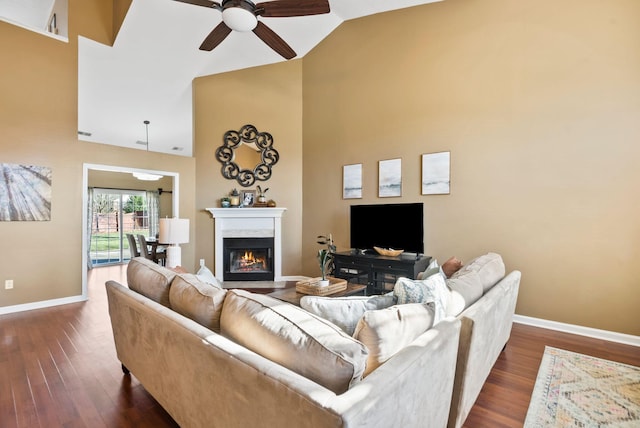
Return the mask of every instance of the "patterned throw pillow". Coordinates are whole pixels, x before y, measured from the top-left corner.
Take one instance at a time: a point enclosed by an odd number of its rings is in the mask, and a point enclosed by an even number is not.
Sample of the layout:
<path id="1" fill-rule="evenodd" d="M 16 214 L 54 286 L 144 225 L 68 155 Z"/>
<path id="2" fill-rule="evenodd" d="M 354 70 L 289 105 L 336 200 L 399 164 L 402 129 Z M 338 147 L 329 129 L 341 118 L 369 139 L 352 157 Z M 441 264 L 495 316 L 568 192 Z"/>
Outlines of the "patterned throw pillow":
<path id="1" fill-rule="evenodd" d="M 423 280 L 414 280 L 403 277 L 397 279 L 393 292 L 397 299 L 397 304 L 416 303 L 426 303 L 433 302 L 434 306 L 434 325 L 446 317 L 446 308 L 450 292 L 446 285 L 444 276 L 440 273 L 436 273 Z"/>

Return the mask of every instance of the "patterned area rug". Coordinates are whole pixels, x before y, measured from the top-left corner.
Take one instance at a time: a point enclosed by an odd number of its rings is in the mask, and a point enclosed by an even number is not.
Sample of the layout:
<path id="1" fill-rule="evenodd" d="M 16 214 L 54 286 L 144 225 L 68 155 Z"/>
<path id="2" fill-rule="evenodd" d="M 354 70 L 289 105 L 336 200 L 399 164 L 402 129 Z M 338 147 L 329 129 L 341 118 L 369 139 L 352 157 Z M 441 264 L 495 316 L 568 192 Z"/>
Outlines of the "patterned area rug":
<path id="1" fill-rule="evenodd" d="M 557 427 L 640 427 L 640 368 L 546 346 L 539 370 L 524 426 L 526 428 Z"/>

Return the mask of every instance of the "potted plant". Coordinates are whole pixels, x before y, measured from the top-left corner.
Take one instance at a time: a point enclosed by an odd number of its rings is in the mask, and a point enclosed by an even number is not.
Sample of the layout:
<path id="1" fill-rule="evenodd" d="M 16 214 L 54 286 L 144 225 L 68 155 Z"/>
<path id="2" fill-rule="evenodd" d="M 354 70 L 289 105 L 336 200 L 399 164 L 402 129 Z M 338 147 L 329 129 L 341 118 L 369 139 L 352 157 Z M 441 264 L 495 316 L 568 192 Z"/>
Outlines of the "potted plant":
<path id="1" fill-rule="evenodd" d="M 227 196 L 223 196 L 220 200 L 221 204 L 221 207 L 226 208 L 228 208 L 230 205 L 230 198 Z"/>
<path id="2" fill-rule="evenodd" d="M 318 243 L 327 246 L 327 248 L 318 250 L 318 259 L 320 267 L 322 278 L 321 276 L 320 286 L 328 286 L 329 284 L 328 274 L 330 274 L 332 270 L 333 258 L 333 254 L 335 253 L 336 247 L 333 242 L 332 235 L 331 234 L 327 235 L 320 235 L 316 238 Z"/>
<path id="3" fill-rule="evenodd" d="M 263 191 L 260 185 L 258 185 L 257 188 L 258 195 L 257 199 L 258 203 L 265 203 L 267 202 L 266 197 L 266 193 L 269 189 L 270 188 L 265 188 Z"/>

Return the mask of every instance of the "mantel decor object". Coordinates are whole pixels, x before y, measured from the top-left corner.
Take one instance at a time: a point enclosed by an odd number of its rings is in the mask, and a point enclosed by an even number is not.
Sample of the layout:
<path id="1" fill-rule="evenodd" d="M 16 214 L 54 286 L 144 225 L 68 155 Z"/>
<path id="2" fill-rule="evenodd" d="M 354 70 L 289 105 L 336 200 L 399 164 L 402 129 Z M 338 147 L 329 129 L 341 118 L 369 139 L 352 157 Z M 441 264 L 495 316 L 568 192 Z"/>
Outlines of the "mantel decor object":
<path id="1" fill-rule="evenodd" d="M 217 149 L 215 155 L 217 160 L 222 163 L 222 167 L 221 171 L 223 176 L 228 179 L 235 180 L 243 187 L 249 187 L 257 181 L 266 181 L 271 177 L 273 164 L 274 165 L 279 161 L 279 154 L 273 147 L 273 139 L 272 135 L 266 132 L 259 132 L 253 125 L 247 124 L 242 127 L 239 131 L 231 130 L 227 131 L 223 137 L 223 145 Z M 245 150 L 254 151 L 259 153 L 259 159 L 255 165 L 250 161 L 250 165 L 241 165 L 237 163 L 237 158 L 238 150 L 243 148 Z"/>

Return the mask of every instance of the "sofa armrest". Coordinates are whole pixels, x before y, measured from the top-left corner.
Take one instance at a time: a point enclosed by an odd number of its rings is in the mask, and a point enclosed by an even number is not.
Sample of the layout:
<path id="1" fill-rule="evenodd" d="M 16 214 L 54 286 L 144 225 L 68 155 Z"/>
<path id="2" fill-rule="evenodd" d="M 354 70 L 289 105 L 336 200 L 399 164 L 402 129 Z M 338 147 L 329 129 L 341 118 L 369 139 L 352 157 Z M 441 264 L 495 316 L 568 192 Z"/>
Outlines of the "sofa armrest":
<path id="1" fill-rule="evenodd" d="M 445 427 L 449 413 L 461 321 L 453 318 L 447 318 L 420 336 L 408 346 L 376 369 L 362 381 L 343 394 L 338 396 L 327 406 L 343 416 L 344 427 L 424 427 L 426 423 L 434 427 Z"/>
<path id="2" fill-rule="evenodd" d="M 478 301 L 461 313 L 458 317 L 462 322 L 452 405 L 448 427 L 461 427 L 476 400 L 492 368 L 510 336 L 518 293 L 521 275 L 520 271 L 512 271 L 493 287 L 484 294 Z"/>

